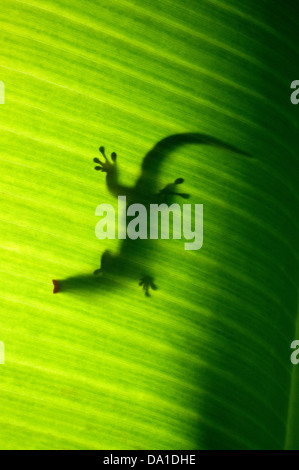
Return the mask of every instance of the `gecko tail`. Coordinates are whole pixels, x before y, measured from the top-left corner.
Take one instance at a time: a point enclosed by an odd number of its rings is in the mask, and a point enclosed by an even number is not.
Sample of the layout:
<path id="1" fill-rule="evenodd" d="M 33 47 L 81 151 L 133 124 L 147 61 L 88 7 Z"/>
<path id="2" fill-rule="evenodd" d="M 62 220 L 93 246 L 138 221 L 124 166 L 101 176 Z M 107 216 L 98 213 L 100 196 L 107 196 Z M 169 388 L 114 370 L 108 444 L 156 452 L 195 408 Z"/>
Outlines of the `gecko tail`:
<path id="1" fill-rule="evenodd" d="M 249 153 L 242 150 L 215 137 L 201 133 L 195 132 L 190 133 L 184 133 L 171 135 L 163 139 L 155 145 L 154 149 L 160 150 L 173 148 L 178 146 L 190 143 L 201 144 L 209 146 L 217 147 L 223 149 L 248 157 L 252 157 Z"/>
<path id="2" fill-rule="evenodd" d="M 220 148 L 226 150 L 230 151 L 237 154 L 252 158 L 252 155 L 238 148 L 219 139 L 203 134 L 193 134 L 198 138 L 197 142 L 206 145 Z"/>
<path id="3" fill-rule="evenodd" d="M 240 149 L 215 137 L 201 133 L 195 132 L 189 133 L 181 133 L 168 136 L 159 141 L 144 157 L 142 167 L 143 170 L 151 169 L 154 161 L 161 163 L 168 154 L 170 152 L 176 148 L 189 144 L 196 144 L 209 146 L 222 149 L 246 157 L 253 158 L 251 154 Z"/>

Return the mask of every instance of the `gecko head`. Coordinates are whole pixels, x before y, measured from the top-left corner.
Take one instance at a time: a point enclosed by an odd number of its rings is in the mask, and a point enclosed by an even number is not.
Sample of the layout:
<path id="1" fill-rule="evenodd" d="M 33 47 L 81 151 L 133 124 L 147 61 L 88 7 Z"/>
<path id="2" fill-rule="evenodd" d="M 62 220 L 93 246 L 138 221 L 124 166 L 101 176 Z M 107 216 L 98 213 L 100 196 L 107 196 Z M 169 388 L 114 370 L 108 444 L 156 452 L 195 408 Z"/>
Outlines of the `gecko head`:
<path id="1" fill-rule="evenodd" d="M 95 167 L 95 171 L 100 171 L 108 173 L 107 174 L 112 172 L 115 168 L 116 160 L 118 155 L 114 152 L 111 153 L 111 161 L 109 160 L 108 159 L 105 153 L 105 148 L 102 146 L 98 148 L 100 152 L 104 158 L 104 161 L 99 160 L 98 158 L 94 158 L 93 161 L 99 165 Z"/>

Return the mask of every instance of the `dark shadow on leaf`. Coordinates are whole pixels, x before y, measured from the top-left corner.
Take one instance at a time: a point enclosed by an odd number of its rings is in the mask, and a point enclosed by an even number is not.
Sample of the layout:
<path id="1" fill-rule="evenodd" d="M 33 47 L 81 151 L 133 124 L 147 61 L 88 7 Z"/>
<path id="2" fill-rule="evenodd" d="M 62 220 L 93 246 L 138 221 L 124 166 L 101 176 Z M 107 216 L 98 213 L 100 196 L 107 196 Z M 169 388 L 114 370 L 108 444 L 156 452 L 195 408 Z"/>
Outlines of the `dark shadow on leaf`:
<path id="1" fill-rule="evenodd" d="M 98 171 L 106 173 L 106 181 L 109 191 L 116 196 L 126 196 L 127 207 L 135 203 L 143 204 L 149 215 L 150 211 L 150 205 L 165 203 L 170 204 L 176 199 L 189 199 L 190 195 L 180 190 L 184 181 L 178 168 L 178 174 L 174 176 L 174 180 L 161 189 L 157 187 L 157 177 L 162 163 L 174 149 L 189 144 L 201 144 L 220 148 L 227 152 L 232 152 L 247 157 L 251 155 L 213 137 L 198 133 L 185 133 L 168 136 L 156 144 L 145 156 L 142 163 L 141 174 L 134 187 L 121 185 L 118 180 L 117 157 L 116 153 L 112 151 L 110 161 L 105 152 L 104 147 L 100 146 L 101 159 L 95 157 L 93 161 L 99 165 L 94 168 Z M 148 267 L 149 261 L 154 255 L 150 241 L 149 218 L 147 218 L 147 239 L 139 239 L 133 240 L 128 237 L 121 242 L 120 254 L 114 255 L 108 251 L 103 252 L 100 267 L 95 268 L 95 275 L 79 275 L 60 281 L 58 285 L 54 286 L 54 293 L 78 290 L 87 290 L 101 287 L 110 288 L 114 283 L 108 280 L 110 275 L 120 279 L 127 277 L 132 278 L 138 287 L 138 279 L 141 279 L 141 286 L 146 296 L 150 296 L 149 291 L 158 289 Z M 127 224 L 134 218 L 127 216 Z"/>

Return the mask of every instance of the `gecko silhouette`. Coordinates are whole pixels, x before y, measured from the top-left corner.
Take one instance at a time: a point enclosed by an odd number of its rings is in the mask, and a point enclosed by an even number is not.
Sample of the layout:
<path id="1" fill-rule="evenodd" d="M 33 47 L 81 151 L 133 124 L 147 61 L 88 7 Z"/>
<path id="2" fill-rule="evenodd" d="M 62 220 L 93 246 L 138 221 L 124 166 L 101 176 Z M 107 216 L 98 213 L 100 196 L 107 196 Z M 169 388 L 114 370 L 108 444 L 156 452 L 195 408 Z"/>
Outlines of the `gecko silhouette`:
<path id="1" fill-rule="evenodd" d="M 134 203 L 142 204 L 147 208 L 154 203 L 161 203 L 169 200 L 176 196 L 186 199 L 190 196 L 185 193 L 175 191 L 184 181 L 180 176 L 173 183 L 167 184 L 161 191 L 157 186 L 157 175 L 164 159 L 175 149 L 186 144 L 202 144 L 215 147 L 247 157 L 252 157 L 247 153 L 242 151 L 237 148 L 218 139 L 201 133 L 182 133 L 169 136 L 158 142 L 144 157 L 139 178 L 134 186 L 126 186 L 120 183 L 118 176 L 117 156 L 115 152 L 111 152 L 111 160 L 106 155 L 104 147 L 98 148 L 103 159 L 93 158 L 96 165 L 95 170 L 106 173 L 106 182 L 109 192 L 116 197 L 125 195 L 127 207 Z M 119 254 L 114 254 L 107 250 L 102 255 L 100 268 L 94 271 L 94 275 L 100 276 L 102 281 L 109 276 L 126 276 L 136 281 L 139 272 L 139 285 L 143 287 L 146 297 L 150 296 L 149 289 L 156 290 L 156 286 L 153 277 L 149 271 L 149 267 L 144 267 L 153 255 L 150 242 L 146 240 L 126 238 L 122 240 Z M 74 288 L 75 284 L 78 288 L 78 282 L 74 284 L 74 280 L 81 282 L 87 281 L 86 288 L 91 278 L 89 274 L 60 281 L 53 280 L 54 289 L 53 293 Z"/>

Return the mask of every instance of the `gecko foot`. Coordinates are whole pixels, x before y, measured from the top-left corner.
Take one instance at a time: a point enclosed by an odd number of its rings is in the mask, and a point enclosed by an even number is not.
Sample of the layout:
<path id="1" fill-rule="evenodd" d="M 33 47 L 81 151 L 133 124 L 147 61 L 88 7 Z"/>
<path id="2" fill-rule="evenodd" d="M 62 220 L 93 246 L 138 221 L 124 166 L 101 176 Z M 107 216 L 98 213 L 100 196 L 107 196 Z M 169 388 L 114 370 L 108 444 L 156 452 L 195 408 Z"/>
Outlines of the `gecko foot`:
<path id="1" fill-rule="evenodd" d="M 144 276 L 144 277 L 140 279 L 139 286 L 142 286 L 146 296 L 149 297 L 150 297 L 149 289 L 151 288 L 153 290 L 157 290 L 157 288 L 153 281 L 153 278 L 150 276 Z"/>
<path id="2" fill-rule="evenodd" d="M 170 197 L 175 195 L 178 196 L 183 197 L 181 198 L 187 199 L 191 196 L 190 195 L 186 193 L 177 193 L 175 190 L 177 185 L 183 184 L 184 180 L 183 178 L 177 178 L 174 182 L 167 185 L 159 192 L 159 197 L 160 197 L 165 201 Z"/>
<path id="3" fill-rule="evenodd" d="M 98 158 L 94 158 L 93 161 L 99 165 L 95 167 L 95 171 L 99 171 L 109 173 L 113 170 L 115 162 L 116 162 L 117 154 L 114 152 L 111 153 L 111 158 L 112 162 L 109 161 L 105 153 L 105 149 L 102 145 L 99 149 L 100 152 L 104 158 L 104 161 L 99 160 Z"/>

